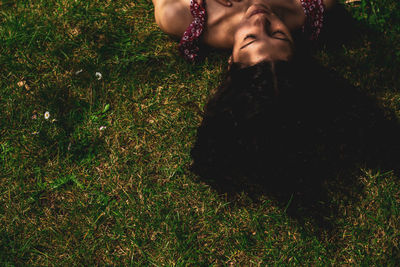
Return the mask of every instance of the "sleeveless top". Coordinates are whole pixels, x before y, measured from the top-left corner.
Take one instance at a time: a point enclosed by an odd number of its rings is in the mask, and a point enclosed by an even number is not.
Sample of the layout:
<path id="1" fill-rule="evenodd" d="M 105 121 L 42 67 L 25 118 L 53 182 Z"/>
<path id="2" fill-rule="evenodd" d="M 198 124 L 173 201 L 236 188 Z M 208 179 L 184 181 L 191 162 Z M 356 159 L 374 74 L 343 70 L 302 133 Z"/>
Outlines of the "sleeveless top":
<path id="1" fill-rule="evenodd" d="M 190 5 L 190 11 L 193 17 L 193 20 L 184 33 L 179 43 L 179 50 L 185 59 L 191 62 L 195 61 L 199 54 L 199 41 L 206 25 L 206 20 L 207 18 L 204 0 L 202 5 L 198 4 L 196 0 L 191 0 Z M 307 37 L 308 35 L 310 40 L 316 40 L 318 37 L 323 25 L 323 18 L 324 8 L 322 0 L 300 0 L 306 19 L 305 23 L 302 28 Z"/>
<path id="2" fill-rule="evenodd" d="M 203 1 L 203 5 L 199 5 L 196 0 L 191 0 L 190 5 L 190 11 L 194 19 L 193 20 L 184 33 L 180 41 L 179 46 L 179 50 L 185 59 L 192 62 L 198 57 L 199 50 L 199 40 L 206 24 L 206 16 L 205 1 Z"/>
<path id="3" fill-rule="evenodd" d="M 323 18 L 324 8 L 322 0 L 300 0 L 301 2 L 306 19 L 305 23 L 303 27 L 303 32 L 307 35 L 305 36 L 309 36 L 310 40 L 317 40 L 318 37 L 323 25 Z"/>

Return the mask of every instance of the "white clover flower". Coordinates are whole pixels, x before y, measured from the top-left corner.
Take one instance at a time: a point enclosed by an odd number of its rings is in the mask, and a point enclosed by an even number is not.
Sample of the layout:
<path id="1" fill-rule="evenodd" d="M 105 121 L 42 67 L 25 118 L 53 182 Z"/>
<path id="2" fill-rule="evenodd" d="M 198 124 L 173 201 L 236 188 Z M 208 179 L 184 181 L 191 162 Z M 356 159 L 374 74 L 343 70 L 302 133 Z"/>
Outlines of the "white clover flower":
<path id="1" fill-rule="evenodd" d="M 102 131 L 106 129 L 108 127 L 104 126 L 101 126 L 99 129 L 99 131 Z"/>
<path id="2" fill-rule="evenodd" d="M 97 79 L 97 80 L 101 80 L 102 78 L 102 74 L 100 72 L 96 72 L 95 75 Z"/>
<path id="3" fill-rule="evenodd" d="M 50 117 L 50 114 L 47 110 L 44 114 L 44 117 L 47 121 Z"/>

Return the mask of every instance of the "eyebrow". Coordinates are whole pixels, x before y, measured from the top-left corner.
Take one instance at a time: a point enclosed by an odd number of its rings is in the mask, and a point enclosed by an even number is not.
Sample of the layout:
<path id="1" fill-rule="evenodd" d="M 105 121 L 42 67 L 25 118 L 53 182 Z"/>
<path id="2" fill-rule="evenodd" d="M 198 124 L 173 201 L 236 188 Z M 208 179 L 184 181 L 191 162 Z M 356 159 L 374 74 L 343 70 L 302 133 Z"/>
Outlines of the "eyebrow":
<path id="1" fill-rule="evenodd" d="M 241 47 L 240 46 L 240 50 L 255 42 L 256 40 L 257 42 L 256 38 L 255 40 L 253 40 L 246 44 Z"/>

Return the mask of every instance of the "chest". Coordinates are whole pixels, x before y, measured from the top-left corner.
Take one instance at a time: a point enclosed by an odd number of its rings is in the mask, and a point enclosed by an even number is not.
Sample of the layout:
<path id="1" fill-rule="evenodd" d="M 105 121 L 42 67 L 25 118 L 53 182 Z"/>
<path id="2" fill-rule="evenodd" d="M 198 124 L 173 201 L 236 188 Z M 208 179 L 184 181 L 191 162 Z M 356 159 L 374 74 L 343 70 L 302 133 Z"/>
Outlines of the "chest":
<path id="1" fill-rule="evenodd" d="M 238 26 L 241 22 L 247 10 L 254 2 L 254 0 L 243 0 L 239 2 L 232 1 L 232 6 L 226 7 L 213 0 L 208 0 L 206 3 L 207 17 L 207 22 L 203 37 L 203 42 L 210 46 L 218 48 L 232 48 L 234 40 L 233 39 L 234 34 Z M 305 21 L 305 15 L 300 0 L 262 0 L 261 3 L 271 6 L 272 10 L 277 13 L 282 20 L 288 27 L 291 30 L 296 30 L 302 27 Z"/>

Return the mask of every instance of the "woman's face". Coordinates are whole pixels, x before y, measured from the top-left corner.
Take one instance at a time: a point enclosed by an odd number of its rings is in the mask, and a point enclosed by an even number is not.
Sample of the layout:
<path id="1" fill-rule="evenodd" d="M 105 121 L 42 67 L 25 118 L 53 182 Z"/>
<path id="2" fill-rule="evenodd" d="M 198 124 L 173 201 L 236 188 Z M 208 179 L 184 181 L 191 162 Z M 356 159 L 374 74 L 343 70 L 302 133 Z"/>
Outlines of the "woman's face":
<path id="1" fill-rule="evenodd" d="M 293 53 L 293 40 L 289 30 L 285 24 L 281 20 L 268 6 L 260 3 L 255 3 L 248 8 L 234 36 L 234 43 L 232 55 L 233 62 L 240 63 L 245 66 L 250 66 L 263 61 L 289 60 Z"/>

